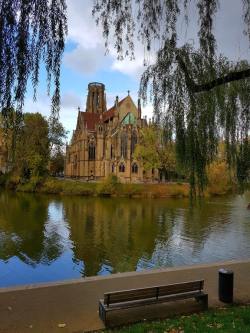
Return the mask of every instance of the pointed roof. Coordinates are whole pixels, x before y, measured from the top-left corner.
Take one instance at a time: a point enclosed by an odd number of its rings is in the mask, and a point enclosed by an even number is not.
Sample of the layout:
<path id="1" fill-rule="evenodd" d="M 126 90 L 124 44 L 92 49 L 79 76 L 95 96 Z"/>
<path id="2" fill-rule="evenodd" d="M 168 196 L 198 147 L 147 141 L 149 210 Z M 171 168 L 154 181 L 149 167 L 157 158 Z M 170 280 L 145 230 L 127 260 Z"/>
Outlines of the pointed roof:
<path id="1" fill-rule="evenodd" d="M 100 115 L 95 113 L 85 112 L 79 111 L 78 117 L 79 123 L 76 123 L 80 125 L 80 124 L 83 125 L 84 129 L 86 127 L 88 128 L 86 129 L 93 130 L 95 129 L 95 125 L 100 121 Z"/>
<path id="2" fill-rule="evenodd" d="M 105 122 L 111 119 L 115 116 L 116 106 L 116 104 L 109 109 L 101 114 L 96 113 L 79 111 L 78 115 L 77 128 L 81 127 L 83 125 L 85 129 L 86 126 L 88 130 L 95 130 L 95 126 L 100 122 Z M 120 101 L 118 103 L 118 107 L 119 107 L 125 102 L 129 99 L 133 102 L 130 96 L 128 95 Z"/>
<path id="3" fill-rule="evenodd" d="M 104 122 L 114 117 L 116 108 L 116 105 L 113 106 L 107 111 L 103 113 L 103 120 Z M 126 97 L 122 99 L 122 100 L 118 102 L 118 107 L 120 107 L 128 98 L 129 97 L 131 100 L 131 97 L 129 96 L 127 96 Z"/>

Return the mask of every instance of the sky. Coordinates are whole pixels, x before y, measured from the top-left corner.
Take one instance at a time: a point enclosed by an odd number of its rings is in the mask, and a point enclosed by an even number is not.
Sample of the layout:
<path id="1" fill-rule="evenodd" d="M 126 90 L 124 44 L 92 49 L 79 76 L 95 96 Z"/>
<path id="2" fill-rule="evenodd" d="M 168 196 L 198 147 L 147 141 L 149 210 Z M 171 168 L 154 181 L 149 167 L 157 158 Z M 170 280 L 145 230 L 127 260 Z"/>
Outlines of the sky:
<path id="1" fill-rule="evenodd" d="M 103 38 L 101 28 L 97 27 L 91 13 L 92 9 L 93 0 L 66 0 L 68 8 L 68 27 L 69 31 L 66 42 L 66 46 L 62 61 L 61 74 L 61 102 L 60 119 L 68 132 L 68 140 L 69 139 L 76 124 L 78 107 L 85 111 L 88 82 L 101 82 L 105 84 L 106 90 L 108 108 L 113 106 L 116 95 L 122 100 L 128 93 L 128 89 L 135 103 L 137 103 L 140 77 L 145 69 L 143 65 L 144 57 L 144 49 L 143 45 L 137 43 L 135 49 L 135 60 L 131 62 L 128 58 L 123 61 L 118 61 L 114 51 L 111 47 L 109 54 L 105 55 L 104 39 Z M 216 19 L 215 33 L 218 41 L 218 50 L 232 59 L 237 60 L 244 58 L 250 59 L 250 54 L 249 43 L 243 34 L 244 26 L 242 16 L 242 0 L 221 0 L 221 4 Z M 43 68 L 41 71 L 36 103 L 33 100 L 33 94 L 31 84 L 29 84 L 24 109 L 25 112 L 39 112 L 46 116 L 50 115 L 50 97 L 47 96 L 46 87 L 46 76 Z M 178 23 L 179 31 L 182 37 L 179 41 L 180 45 L 186 41 L 193 43 L 197 41 L 195 33 L 197 26 L 197 14 L 195 6 L 191 5 L 189 10 L 190 16 L 190 20 L 187 28 L 183 20 Z M 152 117 L 153 109 L 149 102 L 142 110 L 142 116 Z M 153 63 L 155 54 L 151 54 L 148 64 Z"/>

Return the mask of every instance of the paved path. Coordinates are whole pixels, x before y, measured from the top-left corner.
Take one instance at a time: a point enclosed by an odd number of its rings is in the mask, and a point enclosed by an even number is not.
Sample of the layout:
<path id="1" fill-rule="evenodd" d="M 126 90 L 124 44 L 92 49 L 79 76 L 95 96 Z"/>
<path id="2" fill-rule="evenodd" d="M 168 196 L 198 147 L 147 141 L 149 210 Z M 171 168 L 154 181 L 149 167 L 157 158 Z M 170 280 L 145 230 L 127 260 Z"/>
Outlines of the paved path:
<path id="1" fill-rule="evenodd" d="M 108 277 L 96 277 L 62 283 L 32 286 L 27 286 L 20 288 L 10 289 L 4 288 L 0 289 L 0 333 L 20 333 L 33 332 L 37 333 L 72 332 L 85 332 L 103 328 L 103 323 L 99 320 L 97 304 L 104 292 L 115 290 L 126 289 L 150 286 L 160 284 L 174 283 L 196 279 L 205 279 L 205 288 L 209 295 L 209 306 L 220 306 L 217 295 L 218 284 L 218 269 L 222 267 L 232 269 L 235 274 L 235 302 L 250 302 L 250 260 L 246 261 L 235 261 L 220 263 L 209 265 L 189 266 L 177 268 L 156 270 L 148 272 L 115 274 Z M 57 324 L 66 324 L 65 328 L 59 328 Z"/>

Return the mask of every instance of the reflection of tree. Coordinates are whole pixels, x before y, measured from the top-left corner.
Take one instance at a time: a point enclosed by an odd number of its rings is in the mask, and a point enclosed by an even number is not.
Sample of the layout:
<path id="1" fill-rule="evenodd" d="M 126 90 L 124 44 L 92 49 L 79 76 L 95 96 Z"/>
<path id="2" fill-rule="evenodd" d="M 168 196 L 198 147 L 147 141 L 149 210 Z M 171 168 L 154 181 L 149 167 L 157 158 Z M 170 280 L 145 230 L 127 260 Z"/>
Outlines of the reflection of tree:
<path id="1" fill-rule="evenodd" d="M 219 198 L 198 202 L 185 211 L 184 218 L 183 228 L 182 233 L 193 242 L 193 252 L 200 252 L 209 236 L 213 230 L 222 230 L 222 228 L 227 226 L 230 218 L 231 211 L 231 207 L 225 204 L 226 199 L 225 197 L 221 198 L 217 197 Z"/>
<path id="2" fill-rule="evenodd" d="M 42 262 L 47 264 L 59 256 L 61 252 L 56 233 L 45 233 L 45 224 L 48 219 L 48 208 L 50 201 L 48 197 L 26 194 L 0 193 L 0 259 L 7 260 L 12 257 L 16 256 L 25 263 L 32 265 Z"/>
<path id="3" fill-rule="evenodd" d="M 84 270 L 83 275 L 88 276 L 98 274 L 105 264 L 109 267 L 112 272 L 131 271 L 136 269 L 138 262 L 142 257 L 146 258 L 150 258 L 155 248 L 155 239 L 158 237 L 168 238 L 171 233 L 172 226 L 172 222 L 166 222 L 166 215 L 169 208 L 164 208 L 164 201 L 113 199 L 90 199 L 74 198 L 72 203 L 72 198 L 63 198 L 66 217 L 71 229 L 71 239 L 74 243 L 74 249 L 75 260 L 84 262 Z M 159 221 L 156 218 L 160 216 Z M 169 211 L 174 212 L 174 209 Z"/>
<path id="4" fill-rule="evenodd" d="M 110 271 L 115 272 L 132 271 L 138 269 L 160 266 L 171 266 L 184 263 L 192 262 L 192 258 L 200 258 L 211 254 L 210 248 L 203 251 L 204 246 L 219 235 L 228 230 L 230 220 L 234 222 L 240 215 L 239 209 L 244 209 L 243 218 L 247 220 L 246 202 L 242 199 L 240 203 L 229 198 L 217 198 L 211 202 L 204 202 L 190 208 L 188 200 L 181 200 L 161 199 L 157 200 L 125 199 L 109 199 L 74 197 L 57 197 L 57 201 L 51 196 L 41 196 L 26 194 L 0 193 L 0 259 L 7 260 L 14 256 L 31 265 L 39 263 L 49 264 L 60 256 L 65 250 L 72 249 L 74 262 L 83 264 L 82 275 L 87 276 L 95 275 Z M 244 228 L 248 231 L 249 224 L 244 224 Z"/>

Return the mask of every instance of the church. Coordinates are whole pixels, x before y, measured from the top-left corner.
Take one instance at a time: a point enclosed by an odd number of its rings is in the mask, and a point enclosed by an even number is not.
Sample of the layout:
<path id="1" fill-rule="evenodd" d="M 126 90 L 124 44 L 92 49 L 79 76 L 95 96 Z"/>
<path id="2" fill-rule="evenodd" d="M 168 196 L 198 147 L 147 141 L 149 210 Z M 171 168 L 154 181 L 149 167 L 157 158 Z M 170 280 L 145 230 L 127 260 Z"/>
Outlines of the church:
<path id="1" fill-rule="evenodd" d="M 140 137 L 140 130 L 148 125 L 146 119 L 142 119 L 140 101 L 139 99 L 137 107 L 129 95 L 120 100 L 117 96 L 113 107 L 107 110 L 105 88 L 105 84 L 94 82 L 88 85 L 88 93 L 86 107 L 86 111 L 78 110 L 77 124 L 72 136 L 71 143 L 66 148 L 65 171 L 65 177 L 76 177 L 87 181 L 94 180 L 103 180 L 111 174 L 116 175 L 120 181 L 125 183 L 136 182 L 142 182 L 154 179 L 157 180 L 158 174 L 151 170 L 146 172 L 140 164 L 134 157 L 135 149 Z"/>

